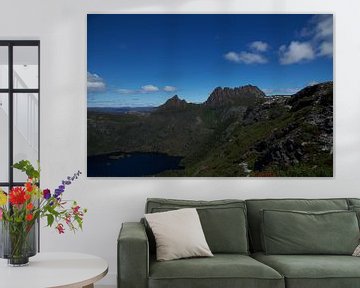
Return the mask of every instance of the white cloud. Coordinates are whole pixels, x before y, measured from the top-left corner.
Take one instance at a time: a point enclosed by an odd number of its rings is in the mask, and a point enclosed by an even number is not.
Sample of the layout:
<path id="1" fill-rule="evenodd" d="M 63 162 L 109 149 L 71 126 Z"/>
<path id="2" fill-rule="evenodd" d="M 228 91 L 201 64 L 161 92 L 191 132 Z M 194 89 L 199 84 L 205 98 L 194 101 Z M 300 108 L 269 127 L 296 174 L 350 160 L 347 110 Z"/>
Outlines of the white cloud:
<path id="1" fill-rule="evenodd" d="M 319 47 L 318 56 L 325 56 L 332 57 L 333 55 L 333 44 L 332 42 L 328 42 L 324 41 L 326 42 L 322 42 Z"/>
<path id="2" fill-rule="evenodd" d="M 279 60 L 281 65 L 287 65 L 301 62 L 311 60 L 315 58 L 315 52 L 311 44 L 307 42 L 304 42 L 292 41 L 289 46 L 283 45 L 279 48 L 280 58 Z"/>
<path id="3" fill-rule="evenodd" d="M 280 54 L 280 63 L 285 65 L 292 64 L 304 61 L 309 61 L 321 57 L 333 57 L 333 16 L 329 14 L 320 14 L 312 17 L 311 19 L 298 35 L 299 36 L 306 39 L 305 41 L 292 41 L 288 47 L 286 45 L 282 45 L 279 50 Z"/>
<path id="4" fill-rule="evenodd" d="M 103 91 L 106 89 L 106 85 L 104 81 L 99 75 L 90 73 L 91 72 L 87 72 L 87 87 L 89 92 L 98 92 Z"/>
<path id="5" fill-rule="evenodd" d="M 313 21 L 315 25 L 314 32 L 314 37 L 315 39 L 326 40 L 332 39 L 333 35 L 333 19 L 332 15 L 317 15 L 312 19 L 312 23 Z"/>
<path id="6" fill-rule="evenodd" d="M 254 51 L 261 52 L 265 52 L 269 49 L 269 45 L 265 42 L 261 41 L 255 41 L 251 43 L 250 43 L 249 47 Z"/>
<path id="7" fill-rule="evenodd" d="M 250 50 L 251 51 L 240 51 L 239 53 L 232 51 L 229 52 L 224 55 L 224 57 L 226 60 L 240 64 L 264 64 L 268 62 L 268 59 L 262 54 L 265 52 L 269 49 L 269 45 L 265 42 L 261 41 L 253 41 L 255 42 L 251 42 L 248 46 Z"/>
<path id="8" fill-rule="evenodd" d="M 325 56 L 328 57 L 333 57 L 333 16 L 328 14 L 323 14 L 319 15 L 316 15 L 311 19 L 306 27 L 301 31 L 300 36 L 309 38 L 308 43 L 309 41 L 312 45 L 317 57 Z"/>
<path id="9" fill-rule="evenodd" d="M 234 62 L 240 64 L 242 63 L 247 64 L 264 64 L 268 62 L 268 60 L 262 55 L 261 54 L 242 51 L 238 53 L 232 51 L 225 54 L 223 57 L 229 61 Z"/>
<path id="10" fill-rule="evenodd" d="M 224 57 L 226 59 L 233 62 L 239 62 L 239 57 L 237 53 L 233 52 L 229 52 L 225 54 Z"/>
<path id="11" fill-rule="evenodd" d="M 146 93 L 152 92 L 156 92 L 159 91 L 159 88 L 156 86 L 149 84 L 150 85 L 145 85 L 141 87 L 141 92 Z"/>
<path id="12" fill-rule="evenodd" d="M 333 16 L 330 14 L 320 14 L 312 17 L 310 21 L 307 23 L 306 27 L 303 28 L 299 34 L 301 37 L 310 38 L 321 41 L 324 40 L 328 40 L 333 37 Z"/>
<path id="13" fill-rule="evenodd" d="M 312 18 L 313 32 L 313 37 L 312 42 L 313 40 L 314 45 L 317 49 L 317 56 L 322 57 L 320 56 L 333 57 L 333 15 L 317 15 Z"/>
<path id="14" fill-rule="evenodd" d="M 128 89 L 127 89 L 120 88 L 116 90 L 117 92 L 121 94 L 125 94 L 127 95 L 136 93 L 136 90 Z"/>
<path id="15" fill-rule="evenodd" d="M 167 92 L 173 92 L 177 90 L 178 89 L 174 86 L 167 85 L 165 86 L 161 89 L 158 87 L 154 85 L 150 84 L 142 86 L 141 87 L 140 89 L 132 89 L 122 88 L 116 89 L 116 92 L 120 93 L 118 94 L 129 95 L 137 94 L 141 93 L 144 94 L 158 92 L 162 92 L 160 91 Z"/>
<path id="16" fill-rule="evenodd" d="M 176 87 L 172 86 L 164 86 L 163 89 L 163 91 L 168 92 L 173 92 L 177 90 Z"/>

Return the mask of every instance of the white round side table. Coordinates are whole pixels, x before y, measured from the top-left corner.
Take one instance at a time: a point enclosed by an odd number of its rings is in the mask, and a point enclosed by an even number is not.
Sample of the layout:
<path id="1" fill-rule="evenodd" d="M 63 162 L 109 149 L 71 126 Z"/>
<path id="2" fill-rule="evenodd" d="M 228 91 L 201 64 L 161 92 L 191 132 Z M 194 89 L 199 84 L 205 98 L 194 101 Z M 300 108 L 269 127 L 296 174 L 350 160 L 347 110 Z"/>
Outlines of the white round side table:
<path id="1" fill-rule="evenodd" d="M 80 288 L 84 287 L 93 288 L 94 283 L 104 277 L 108 271 L 108 265 L 106 261 L 99 257 L 85 254 L 64 252 L 64 253 L 56 252 L 58 253 L 39 253 L 35 256 L 30 258 L 29 265 L 21 267 L 9 267 L 5 259 L 0 259 L 0 288 L 11 288 Z"/>

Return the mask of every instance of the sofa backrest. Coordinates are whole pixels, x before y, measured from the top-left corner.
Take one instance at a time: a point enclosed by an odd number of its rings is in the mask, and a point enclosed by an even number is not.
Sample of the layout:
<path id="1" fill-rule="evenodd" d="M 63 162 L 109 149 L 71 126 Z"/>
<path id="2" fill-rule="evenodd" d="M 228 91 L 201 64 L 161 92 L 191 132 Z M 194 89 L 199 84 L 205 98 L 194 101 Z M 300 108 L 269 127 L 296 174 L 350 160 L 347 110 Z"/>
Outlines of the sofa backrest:
<path id="1" fill-rule="evenodd" d="M 360 199 L 358 198 L 349 198 L 347 199 L 349 207 L 349 208 L 354 206 L 359 207 L 360 207 Z"/>
<path id="2" fill-rule="evenodd" d="M 261 238 L 261 231 L 260 227 L 261 223 L 261 216 L 260 211 L 264 209 L 294 210 L 303 211 L 317 211 L 340 210 L 348 210 L 348 203 L 347 199 L 254 199 L 252 200 L 246 200 L 246 204 L 247 208 L 249 229 L 250 243 L 251 251 L 254 252 L 262 251 Z"/>
<path id="3" fill-rule="evenodd" d="M 145 212 L 148 213 L 153 213 L 162 212 L 184 208 L 196 208 L 198 212 L 206 240 L 210 248 L 213 253 L 226 253 L 249 254 L 249 249 L 247 227 L 247 217 L 245 201 L 241 200 L 224 200 L 206 201 L 184 200 L 151 198 L 147 200 Z M 148 227 L 147 232 L 149 237 L 150 247 L 154 248 L 154 239 L 150 229 Z"/>

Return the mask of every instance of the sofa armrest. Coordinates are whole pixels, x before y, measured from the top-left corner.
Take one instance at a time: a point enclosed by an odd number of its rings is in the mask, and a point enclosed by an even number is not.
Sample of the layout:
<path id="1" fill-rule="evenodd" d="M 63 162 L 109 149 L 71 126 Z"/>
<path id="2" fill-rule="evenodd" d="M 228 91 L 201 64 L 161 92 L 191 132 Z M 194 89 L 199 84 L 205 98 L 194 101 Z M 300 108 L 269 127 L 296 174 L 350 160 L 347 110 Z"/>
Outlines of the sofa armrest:
<path id="1" fill-rule="evenodd" d="M 149 263 L 149 247 L 148 240 L 144 225 L 140 223 L 123 223 L 119 235 L 117 244 L 118 260 L 117 266 L 118 280 L 118 288 L 146 288 L 148 285 Z"/>

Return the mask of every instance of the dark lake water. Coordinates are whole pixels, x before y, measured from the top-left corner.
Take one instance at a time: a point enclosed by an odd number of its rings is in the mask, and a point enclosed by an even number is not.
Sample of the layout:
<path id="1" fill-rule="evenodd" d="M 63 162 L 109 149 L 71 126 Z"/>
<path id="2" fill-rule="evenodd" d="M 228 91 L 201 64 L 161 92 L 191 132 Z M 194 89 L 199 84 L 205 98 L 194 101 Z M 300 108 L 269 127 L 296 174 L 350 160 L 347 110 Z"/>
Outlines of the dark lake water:
<path id="1" fill-rule="evenodd" d="M 87 177 L 132 177 L 151 176 L 169 170 L 180 170 L 184 168 L 180 164 L 182 157 L 172 156 L 160 153 L 151 153 L 136 152 L 132 153 L 122 153 L 92 156 L 87 157 Z"/>

